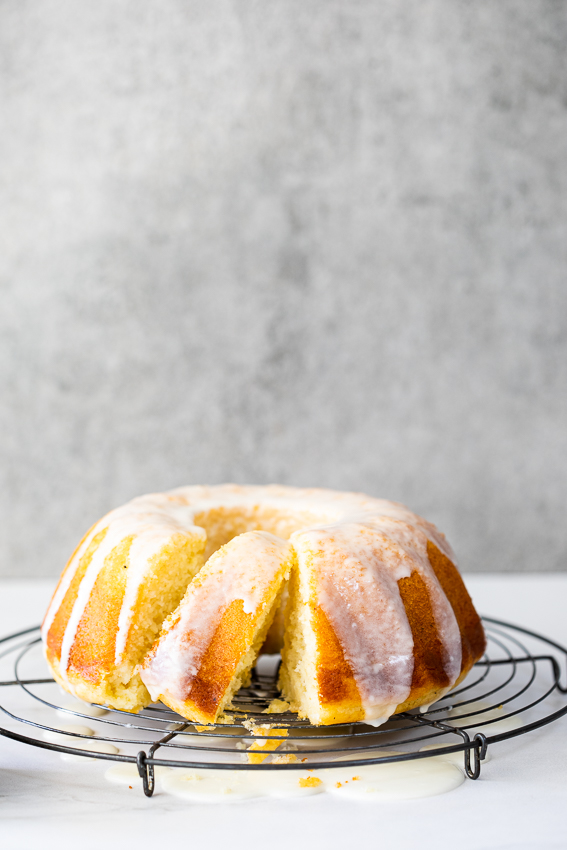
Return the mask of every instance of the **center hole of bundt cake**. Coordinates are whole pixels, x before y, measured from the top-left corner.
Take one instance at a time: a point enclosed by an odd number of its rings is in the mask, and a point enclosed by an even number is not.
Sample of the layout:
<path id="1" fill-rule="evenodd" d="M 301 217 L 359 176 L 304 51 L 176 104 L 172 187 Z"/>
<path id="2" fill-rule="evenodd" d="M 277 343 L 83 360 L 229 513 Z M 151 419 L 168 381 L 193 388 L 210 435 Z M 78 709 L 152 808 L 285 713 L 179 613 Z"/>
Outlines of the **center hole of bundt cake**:
<path id="1" fill-rule="evenodd" d="M 312 512 L 294 512 L 264 505 L 250 508 L 238 507 L 217 507 L 195 514 L 195 524 L 205 529 L 207 536 L 207 544 L 204 555 L 206 561 L 217 550 L 239 535 L 251 531 L 265 531 L 287 540 L 295 532 L 319 524 L 327 522 L 333 518 Z"/>

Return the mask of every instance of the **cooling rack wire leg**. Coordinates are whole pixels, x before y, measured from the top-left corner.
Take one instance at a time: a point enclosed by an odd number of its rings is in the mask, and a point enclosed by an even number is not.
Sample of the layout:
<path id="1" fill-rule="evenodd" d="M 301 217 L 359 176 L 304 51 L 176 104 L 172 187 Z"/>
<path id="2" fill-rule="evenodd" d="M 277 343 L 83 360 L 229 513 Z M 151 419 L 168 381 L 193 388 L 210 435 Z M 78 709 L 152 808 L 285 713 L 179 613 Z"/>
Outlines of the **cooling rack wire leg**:
<path id="1" fill-rule="evenodd" d="M 485 759 L 487 750 L 487 740 L 484 734 L 478 732 L 473 739 L 473 747 L 465 749 L 464 753 L 465 763 L 465 771 L 467 776 L 471 779 L 475 780 L 479 778 L 481 770 L 481 761 Z M 474 765 L 472 768 L 470 759 L 471 749 L 474 754 Z"/>
<path id="2" fill-rule="evenodd" d="M 148 765 L 146 759 L 146 754 L 143 750 L 137 753 L 137 766 L 140 777 L 142 777 L 144 794 L 149 797 L 153 796 L 155 785 L 154 769 L 153 765 Z"/>
<path id="3" fill-rule="evenodd" d="M 183 722 L 176 727 L 176 729 L 171 731 L 152 745 L 149 751 L 149 757 L 144 751 L 140 751 L 137 756 L 137 761 L 138 771 L 143 781 L 143 786 L 145 795 L 150 797 L 153 795 L 155 787 L 155 777 L 153 764 L 148 764 L 148 757 L 151 761 L 159 747 L 175 738 L 178 732 L 185 730 L 189 724 Z"/>

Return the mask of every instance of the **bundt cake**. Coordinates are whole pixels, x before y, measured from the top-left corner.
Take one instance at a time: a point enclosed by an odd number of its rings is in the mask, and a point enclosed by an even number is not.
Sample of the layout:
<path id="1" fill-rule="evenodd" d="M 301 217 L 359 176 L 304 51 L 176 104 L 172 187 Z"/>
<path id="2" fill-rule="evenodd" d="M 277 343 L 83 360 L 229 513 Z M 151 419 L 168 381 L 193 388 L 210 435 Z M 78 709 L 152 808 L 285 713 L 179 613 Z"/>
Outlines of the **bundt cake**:
<path id="1" fill-rule="evenodd" d="M 461 681 L 485 650 L 483 627 L 455 565 L 455 558 L 444 536 L 434 526 L 399 504 L 358 494 L 311 489 L 224 485 L 208 487 L 193 486 L 138 498 L 105 516 L 83 538 L 61 577 L 41 628 L 47 660 L 58 683 L 81 699 L 136 712 L 158 698 L 186 718 L 197 723 L 215 723 L 239 687 L 245 683 L 267 636 L 265 650 L 283 653 L 279 687 L 293 709 L 316 725 L 362 720 L 377 726 L 394 713 L 434 702 Z"/>

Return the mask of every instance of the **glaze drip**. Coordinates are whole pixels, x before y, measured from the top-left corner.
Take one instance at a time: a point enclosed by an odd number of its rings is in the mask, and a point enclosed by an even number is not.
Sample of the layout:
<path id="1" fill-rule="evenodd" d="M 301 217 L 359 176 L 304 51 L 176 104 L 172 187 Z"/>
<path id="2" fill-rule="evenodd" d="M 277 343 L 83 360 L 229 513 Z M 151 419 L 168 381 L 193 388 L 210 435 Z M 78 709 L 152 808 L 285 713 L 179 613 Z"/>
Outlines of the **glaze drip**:
<path id="1" fill-rule="evenodd" d="M 413 670 L 413 637 L 397 585 L 398 579 L 410 574 L 410 567 L 399 557 L 395 563 L 383 561 L 383 537 L 364 525 L 348 524 L 344 526 L 299 533 L 292 538 L 300 562 L 310 561 L 316 592 L 316 599 L 331 623 L 354 675 L 364 709 L 366 720 L 384 722 L 409 695 Z"/>

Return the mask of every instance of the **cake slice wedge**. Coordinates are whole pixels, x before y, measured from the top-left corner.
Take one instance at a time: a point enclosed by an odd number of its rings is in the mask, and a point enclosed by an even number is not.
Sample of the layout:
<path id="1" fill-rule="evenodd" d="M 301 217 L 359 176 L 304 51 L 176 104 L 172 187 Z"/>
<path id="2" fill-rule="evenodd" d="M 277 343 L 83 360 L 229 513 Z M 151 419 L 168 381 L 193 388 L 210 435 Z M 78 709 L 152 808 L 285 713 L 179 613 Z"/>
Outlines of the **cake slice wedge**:
<path id="1" fill-rule="evenodd" d="M 179 606 L 167 619 L 160 635 L 140 669 L 140 675 L 154 701 L 160 700 L 187 719 L 202 724 L 215 723 L 238 689 L 249 681 L 249 673 L 256 660 L 276 611 L 283 586 L 289 575 L 294 558 L 293 549 L 286 541 L 267 532 L 251 531 L 238 536 L 214 553 L 188 588 Z"/>

